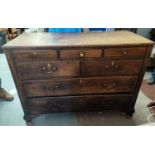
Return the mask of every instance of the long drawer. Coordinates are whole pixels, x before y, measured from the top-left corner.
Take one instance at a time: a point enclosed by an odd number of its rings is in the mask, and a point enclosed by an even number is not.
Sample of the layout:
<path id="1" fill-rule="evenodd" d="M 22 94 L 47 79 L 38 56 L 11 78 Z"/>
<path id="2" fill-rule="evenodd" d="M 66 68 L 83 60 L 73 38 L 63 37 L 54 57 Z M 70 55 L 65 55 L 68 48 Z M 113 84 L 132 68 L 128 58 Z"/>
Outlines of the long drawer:
<path id="1" fill-rule="evenodd" d="M 63 59 L 79 59 L 83 58 L 81 59 L 85 58 L 83 59 L 88 58 L 101 58 L 102 56 L 102 49 L 68 49 L 64 50 L 61 50 L 60 53 L 60 58 Z"/>
<path id="2" fill-rule="evenodd" d="M 48 59 L 57 59 L 57 54 L 56 50 L 52 49 L 39 49 L 35 50 L 31 49 L 15 49 L 17 50 L 13 50 L 13 55 L 15 59 L 15 60 L 20 61 L 25 61 L 29 60 L 27 61 L 33 60 Z"/>
<path id="3" fill-rule="evenodd" d="M 130 101 L 131 103 L 132 95 L 87 95 L 85 96 L 75 96 L 59 97 L 41 98 L 28 99 L 27 101 L 28 105 L 27 105 L 31 114 L 45 113 L 48 112 L 68 112 L 73 111 L 71 112 L 78 111 L 99 111 L 106 109 L 118 109 L 129 106 Z"/>
<path id="4" fill-rule="evenodd" d="M 17 62 L 17 68 L 19 71 L 21 79 L 36 79 L 52 77 L 60 77 L 71 76 L 75 77 L 76 76 L 80 76 L 80 65 L 80 61 L 39 61 L 41 62 L 36 61 L 32 61 L 30 62 Z M 103 60 L 85 61 L 81 61 L 82 74 L 81 75 L 84 76 L 94 76 L 113 75 L 135 75 L 139 74 L 143 61 L 144 60 L 138 60 L 132 59 L 134 60 Z"/>
<path id="5" fill-rule="evenodd" d="M 104 49 L 104 57 L 106 58 L 110 57 L 125 58 L 142 58 L 144 57 L 146 53 L 147 47 L 121 47 L 123 48 L 117 47 L 119 48 L 108 48 Z"/>
<path id="6" fill-rule="evenodd" d="M 114 76 L 112 77 L 105 77 L 85 78 L 80 78 L 64 79 L 44 80 L 31 81 L 27 81 L 23 82 L 23 86 L 24 92 L 27 97 L 33 97 L 52 96 L 70 95 L 85 94 L 93 94 L 112 93 L 126 93 L 131 92 L 134 90 L 137 80 L 137 76 Z"/>
<path id="7" fill-rule="evenodd" d="M 139 74 L 143 61 L 144 60 L 138 60 L 132 59 L 134 60 L 106 60 L 102 61 L 98 60 L 94 61 L 83 61 L 82 64 L 82 75 L 93 76 L 111 75 L 134 75 Z"/>
<path id="8" fill-rule="evenodd" d="M 31 61 L 33 62 L 17 62 L 17 68 L 19 71 L 21 79 L 32 79 L 45 78 L 49 77 L 64 76 L 79 76 L 80 74 L 80 62 L 78 61 L 43 61 L 35 62 Z"/>

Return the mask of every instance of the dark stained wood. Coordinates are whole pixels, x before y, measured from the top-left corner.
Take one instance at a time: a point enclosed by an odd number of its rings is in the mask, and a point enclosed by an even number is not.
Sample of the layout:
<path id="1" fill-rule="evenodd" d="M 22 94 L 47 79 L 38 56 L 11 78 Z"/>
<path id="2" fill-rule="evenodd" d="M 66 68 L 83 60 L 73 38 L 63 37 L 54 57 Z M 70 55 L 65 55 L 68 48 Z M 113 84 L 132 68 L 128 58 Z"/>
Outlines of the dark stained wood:
<path id="1" fill-rule="evenodd" d="M 70 33 L 62 34 L 40 33 L 24 34 L 20 36 L 3 46 L 18 92 L 24 112 L 24 118 L 29 124 L 32 118 L 40 114 L 52 112 L 81 111 L 88 111 L 110 109 L 115 109 L 123 111 L 131 117 L 134 112 L 134 108 L 140 87 L 145 71 L 154 42 L 127 31 L 117 31 L 119 32 L 91 33 Z"/>
<path id="2" fill-rule="evenodd" d="M 93 76 L 113 75 L 135 75 L 139 74 L 139 73 L 141 69 L 142 63 L 143 65 L 143 60 L 135 60 L 137 59 L 129 60 L 116 60 L 111 59 L 113 60 L 108 60 L 100 61 L 102 60 L 88 61 L 83 61 L 82 64 L 82 75 Z"/>
<path id="3" fill-rule="evenodd" d="M 143 63 L 143 67 L 139 76 L 139 78 L 137 82 L 137 86 L 135 90 L 135 93 L 132 99 L 131 109 L 135 109 L 134 108 L 139 92 L 139 90 L 141 86 L 144 75 L 147 67 L 148 66 L 151 53 L 152 49 L 152 46 L 148 46 L 147 50 L 147 54 L 146 55 Z"/>
<path id="4" fill-rule="evenodd" d="M 78 50 L 79 49 L 75 50 L 67 49 L 69 50 L 65 49 L 67 50 L 61 50 L 60 53 L 60 58 L 64 59 L 69 58 L 97 58 L 102 57 L 102 49 L 80 49 Z"/>
<path id="5" fill-rule="evenodd" d="M 126 47 L 122 48 L 110 48 L 104 49 L 104 56 L 107 57 L 115 57 L 126 58 L 130 57 L 128 58 L 134 58 L 138 57 L 139 58 L 143 58 L 145 56 L 146 52 L 146 47 Z"/>
<path id="6" fill-rule="evenodd" d="M 79 61 L 38 61 L 40 62 L 37 61 L 33 62 L 17 62 L 17 68 L 20 74 L 21 79 L 37 79 L 53 77 L 62 76 L 79 76 L 80 74 L 80 65 Z"/>
<path id="7" fill-rule="evenodd" d="M 84 111 L 98 111 L 110 109 L 115 109 L 119 110 L 124 108 L 125 106 L 129 104 L 132 98 L 132 95 L 87 95 L 83 96 L 73 96 L 61 97 L 43 98 L 28 99 L 27 101 L 29 110 L 30 110 L 32 114 L 37 114 L 53 112 L 70 112 L 75 111 L 79 112 Z"/>
<path id="8" fill-rule="evenodd" d="M 53 49 L 49 50 L 43 50 L 45 49 L 41 50 L 32 50 L 22 49 L 24 50 L 20 49 L 15 49 L 17 50 L 13 50 L 13 55 L 15 59 L 15 60 L 20 61 L 32 60 L 43 59 L 56 59 L 57 57 L 57 55 L 56 50 L 51 50 Z"/>
<path id="9" fill-rule="evenodd" d="M 93 94 L 112 93 L 127 93 L 131 92 L 135 89 L 135 85 L 137 81 L 137 76 L 127 76 L 121 77 L 118 76 L 114 77 L 106 77 L 96 78 L 98 77 L 92 78 L 78 78 L 68 79 L 58 80 L 60 79 L 41 81 L 32 81 L 24 82 L 23 85 L 24 92 L 27 97 L 32 97 L 51 96 L 58 96 L 69 95 L 88 94 Z"/>

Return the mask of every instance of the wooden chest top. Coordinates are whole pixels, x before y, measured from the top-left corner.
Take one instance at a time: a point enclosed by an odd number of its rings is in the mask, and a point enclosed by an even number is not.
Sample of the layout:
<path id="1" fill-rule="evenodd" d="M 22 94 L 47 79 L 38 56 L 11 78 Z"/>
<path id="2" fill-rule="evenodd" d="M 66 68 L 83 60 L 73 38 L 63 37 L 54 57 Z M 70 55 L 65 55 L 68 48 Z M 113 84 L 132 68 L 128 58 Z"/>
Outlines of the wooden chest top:
<path id="1" fill-rule="evenodd" d="M 65 47 L 69 47 L 67 46 L 74 47 L 92 47 L 97 46 L 95 47 L 103 46 L 101 47 L 114 46 L 124 46 L 129 45 L 127 46 L 134 45 L 146 45 L 150 44 L 150 45 L 154 44 L 154 42 L 141 36 L 140 36 L 128 31 L 119 31 L 113 32 L 108 31 L 110 32 L 98 32 L 78 33 L 25 33 L 11 41 L 3 46 L 4 49 L 11 48 L 17 48 L 26 47 L 24 48 L 31 47 L 60 47 L 58 48 Z"/>

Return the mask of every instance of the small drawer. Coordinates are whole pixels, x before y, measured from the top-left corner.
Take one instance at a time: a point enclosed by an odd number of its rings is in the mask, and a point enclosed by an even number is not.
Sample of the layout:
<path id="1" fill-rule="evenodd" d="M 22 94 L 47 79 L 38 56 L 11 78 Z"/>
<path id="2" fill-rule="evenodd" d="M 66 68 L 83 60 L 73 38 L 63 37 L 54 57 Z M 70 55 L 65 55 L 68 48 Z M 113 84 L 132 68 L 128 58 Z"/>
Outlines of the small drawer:
<path id="1" fill-rule="evenodd" d="M 13 50 L 13 55 L 15 59 L 15 60 L 19 60 L 20 62 L 20 60 L 24 61 L 28 60 L 43 59 L 55 59 L 57 58 L 57 54 L 56 50 L 51 49 L 50 51 L 50 49 L 48 50 L 44 49 L 46 50 L 42 49 L 41 51 L 41 49 L 35 50 L 30 50 L 22 49 L 24 50 L 18 49 L 20 50 Z"/>
<path id="2" fill-rule="evenodd" d="M 36 61 L 38 62 L 16 62 L 17 68 L 20 74 L 21 79 L 35 79 L 48 78 L 52 77 L 73 76 L 79 76 L 80 74 L 80 63 L 77 61 L 38 61 L 40 62 Z"/>
<path id="3" fill-rule="evenodd" d="M 82 75 L 87 76 L 96 76 L 113 75 L 138 75 L 141 69 L 143 62 L 143 60 L 131 59 L 133 60 L 129 59 L 128 61 L 126 60 L 116 60 L 112 59 L 110 60 L 100 60 L 82 61 Z"/>
<path id="4" fill-rule="evenodd" d="M 93 94 L 112 93 L 123 93 L 132 92 L 134 89 L 137 81 L 137 77 L 135 76 L 114 76 L 112 77 L 105 77 L 101 78 L 97 77 L 93 78 L 82 78 L 62 79 L 48 80 L 32 81 L 28 81 L 23 83 L 24 93 L 25 93 L 27 97 L 34 97 L 53 96 L 71 95 Z"/>
<path id="5" fill-rule="evenodd" d="M 29 99 L 27 100 L 28 106 L 28 108 L 32 115 L 33 114 L 43 113 L 52 112 L 76 112 L 81 111 L 99 111 L 107 109 L 119 109 L 126 106 L 131 102 L 132 96 L 133 95 L 86 95 L 84 96 L 76 96 L 58 97 L 40 98 Z"/>
<path id="6" fill-rule="evenodd" d="M 102 49 L 85 49 L 73 50 L 70 49 L 66 50 L 61 50 L 60 53 L 60 58 L 65 59 L 75 59 L 90 58 L 100 58 L 102 55 Z"/>
<path id="7" fill-rule="evenodd" d="M 110 48 L 104 49 L 104 57 L 121 57 L 119 58 L 123 57 L 121 58 L 128 57 L 135 58 L 135 57 L 139 58 L 143 58 L 145 55 L 147 48 L 145 47 L 126 47 L 122 48 Z"/>

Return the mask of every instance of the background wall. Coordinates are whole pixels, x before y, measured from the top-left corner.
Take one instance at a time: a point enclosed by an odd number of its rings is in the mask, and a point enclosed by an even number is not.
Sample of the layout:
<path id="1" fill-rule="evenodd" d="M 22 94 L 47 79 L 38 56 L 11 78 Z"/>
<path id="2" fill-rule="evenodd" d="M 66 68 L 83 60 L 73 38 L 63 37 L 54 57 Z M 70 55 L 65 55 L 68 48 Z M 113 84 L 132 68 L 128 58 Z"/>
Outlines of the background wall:
<path id="1" fill-rule="evenodd" d="M 150 38 L 150 34 L 151 28 L 138 28 L 137 30 L 137 34 L 141 35 L 147 38 Z"/>
<path id="2" fill-rule="evenodd" d="M 150 39 L 150 32 L 152 28 L 137 28 L 137 34 L 138 34 Z M 105 30 L 107 31 L 115 31 L 114 28 L 109 28 L 107 29 Z M 88 28 L 84 28 L 84 32 L 88 32 L 90 30 Z"/>

